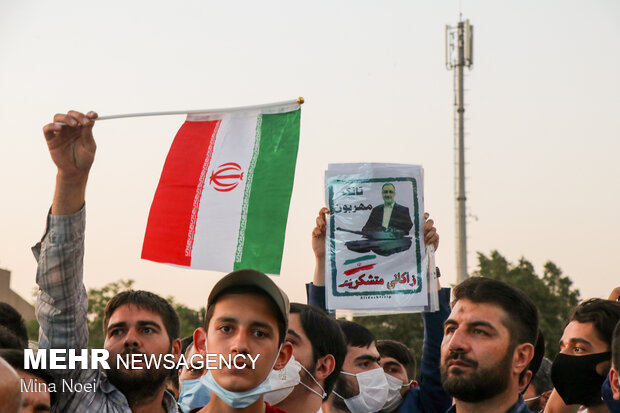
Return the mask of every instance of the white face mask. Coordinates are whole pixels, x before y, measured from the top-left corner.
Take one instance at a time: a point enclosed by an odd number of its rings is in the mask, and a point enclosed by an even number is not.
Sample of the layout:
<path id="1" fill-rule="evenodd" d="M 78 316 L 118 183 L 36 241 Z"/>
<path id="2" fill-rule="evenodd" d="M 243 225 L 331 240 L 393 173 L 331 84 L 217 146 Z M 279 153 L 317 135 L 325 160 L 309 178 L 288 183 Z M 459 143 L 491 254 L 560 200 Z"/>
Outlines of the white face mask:
<path id="1" fill-rule="evenodd" d="M 383 369 L 379 367 L 375 369 L 369 370 L 362 373 L 354 374 L 342 371 L 339 373 L 347 375 L 355 376 L 358 382 L 359 390 L 359 394 L 350 398 L 346 399 L 334 392 L 335 395 L 343 399 L 345 404 L 352 413 L 370 413 L 379 411 L 385 405 L 388 394 L 388 383 Z"/>
<path id="2" fill-rule="evenodd" d="M 323 400 L 327 395 L 323 388 L 309 371 L 300 363 L 292 357 L 283 370 L 287 371 L 286 376 L 296 374 L 298 379 L 292 386 L 284 389 L 264 394 L 264 400 L 271 405 L 277 405 L 288 397 L 293 390 L 295 385 L 299 384 L 307 388 L 311 392 L 319 396 Z M 302 368 L 317 385 L 320 388 L 322 393 L 320 393 L 315 390 L 301 381 L 299 372 Z M 274 372 L 278 373 L 282 371 L 282 370 Z"/>
<path id="3" fill-rule="evenodd" d="M 387 400 L 381 411 L 383 413 L 390 413 L 396 410 L 402 401 L 401 391 L 402 387 L 408 386 L 413 382 L 404 383 L 399 379 L 393 376 L 386 373 L 386 377 L 388 384 L 388 393 Z"/>
<path id="4" fill-rule="evenodd" d="M 256 402 L 264 394 L 290 386 L 287 381 L 273 375 L 273 367 L 277 361 L 282 346 L 281 344 L 276 354 L 276 358 L 272 365 L 272 370 L 266 379 L 256 387 L 244 392 L 235 392 L 225 389 L 216 382 L 210 370 L 200 378 L 201 385 L 206 387 L 225 403 L 229 406 L 235 408 L 244 408 Z M 299 374 L 297 374 L 297 380 L 299 380 Z"/>
<path id="5" fill-rule="evenodd" d="M 278 389 L 264 394 L 264 401 L 271 405 L 276 405 L 288 397 L 296 385 L 300 383 L 300 375 L 299 373 L 302 367 L 300 363 L 295 360 L 293 355 L 291 358 L 282 370 L 271 370 L 268 380 L 272 381 Z"/>

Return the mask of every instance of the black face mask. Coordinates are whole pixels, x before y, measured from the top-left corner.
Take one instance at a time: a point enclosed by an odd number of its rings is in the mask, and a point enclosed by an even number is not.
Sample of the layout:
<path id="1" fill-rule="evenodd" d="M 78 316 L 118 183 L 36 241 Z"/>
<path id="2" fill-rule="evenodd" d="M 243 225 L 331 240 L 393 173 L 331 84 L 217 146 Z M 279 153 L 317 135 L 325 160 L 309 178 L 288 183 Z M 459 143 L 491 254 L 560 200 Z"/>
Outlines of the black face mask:
<path id="1" fill-rule="evenodd" d="M 606 377 L 599 375 L 596 371 L 597 364 L 611 359 L 611 352 L 605 352 L 582 356 L 575 356 L 563 354 L 558 354 L 552 365 L 551 372 L 551 376 L 554 387 L 558 393 L 567 405 L 576 404 L 587 406 L 601 402 L 601 387 Z"/>

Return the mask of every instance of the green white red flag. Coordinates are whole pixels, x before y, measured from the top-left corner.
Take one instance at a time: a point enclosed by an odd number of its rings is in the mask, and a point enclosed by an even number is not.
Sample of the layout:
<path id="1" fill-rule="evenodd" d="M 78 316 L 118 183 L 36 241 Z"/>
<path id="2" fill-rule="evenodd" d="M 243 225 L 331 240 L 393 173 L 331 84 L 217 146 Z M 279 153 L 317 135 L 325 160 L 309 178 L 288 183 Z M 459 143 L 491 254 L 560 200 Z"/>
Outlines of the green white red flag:
<path id="1" fill-rule="evenodd" d="M 175 137 L 165 163 L 149 214 L 142 254 L 144 259 L 194 268 L 227 272 L 242 268 L 253 268 L 269 274 L 279 274 L 290 200 L 292 190 L 299 139 L 300 121 L 300 105 L 296 101 L 244 110 L 204 114 L 189 114 Z"/>

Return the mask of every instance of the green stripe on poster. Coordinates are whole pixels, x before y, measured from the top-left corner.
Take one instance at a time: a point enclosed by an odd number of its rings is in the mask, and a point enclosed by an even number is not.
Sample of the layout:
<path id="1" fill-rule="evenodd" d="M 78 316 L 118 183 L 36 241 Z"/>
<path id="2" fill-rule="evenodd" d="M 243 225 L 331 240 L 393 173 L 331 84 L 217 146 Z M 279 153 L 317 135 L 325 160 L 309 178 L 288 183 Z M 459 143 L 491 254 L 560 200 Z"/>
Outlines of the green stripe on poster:
<path id="1" fill-rule="evenodd" d="M 262 115 L 258 158 L 254 170 L 248 204 L 247 216 L 241 257 L 234 264 L 234 269 L 251 268 L 272 274 L 280 274 L 282 254 L 289 207 L 293 184 L 296 160 L 299 142 L 300 124 L 300 110 L 282 114 Z"/>
<path id="2" fill-rule="evenodd" d="M 376 255 L 371 255 L 366 255 L 358 258 L 346 260 L 343 264 L 343 265 L 347 265 L 373 259 L 377 258 L 376 257 Z"/>

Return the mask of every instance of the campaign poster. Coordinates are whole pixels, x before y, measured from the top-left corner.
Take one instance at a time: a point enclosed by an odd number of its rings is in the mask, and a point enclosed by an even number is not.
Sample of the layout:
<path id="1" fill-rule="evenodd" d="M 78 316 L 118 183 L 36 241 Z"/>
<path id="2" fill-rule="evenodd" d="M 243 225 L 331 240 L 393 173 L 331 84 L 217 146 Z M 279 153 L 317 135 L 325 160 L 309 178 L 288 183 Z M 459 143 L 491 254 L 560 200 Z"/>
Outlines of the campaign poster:
<path id="1" fill-rule="evenodd" d="M 421 166 L 396 164 L 331 164 L 326 172 L 326 199 L 330 212 L 326 230 L 326 303 L 329 310 L 340 309 L 372 311 L 420 311 L 428 305 L 427 282 L 427 267 L 424 242 L 423 170 Z"/>

